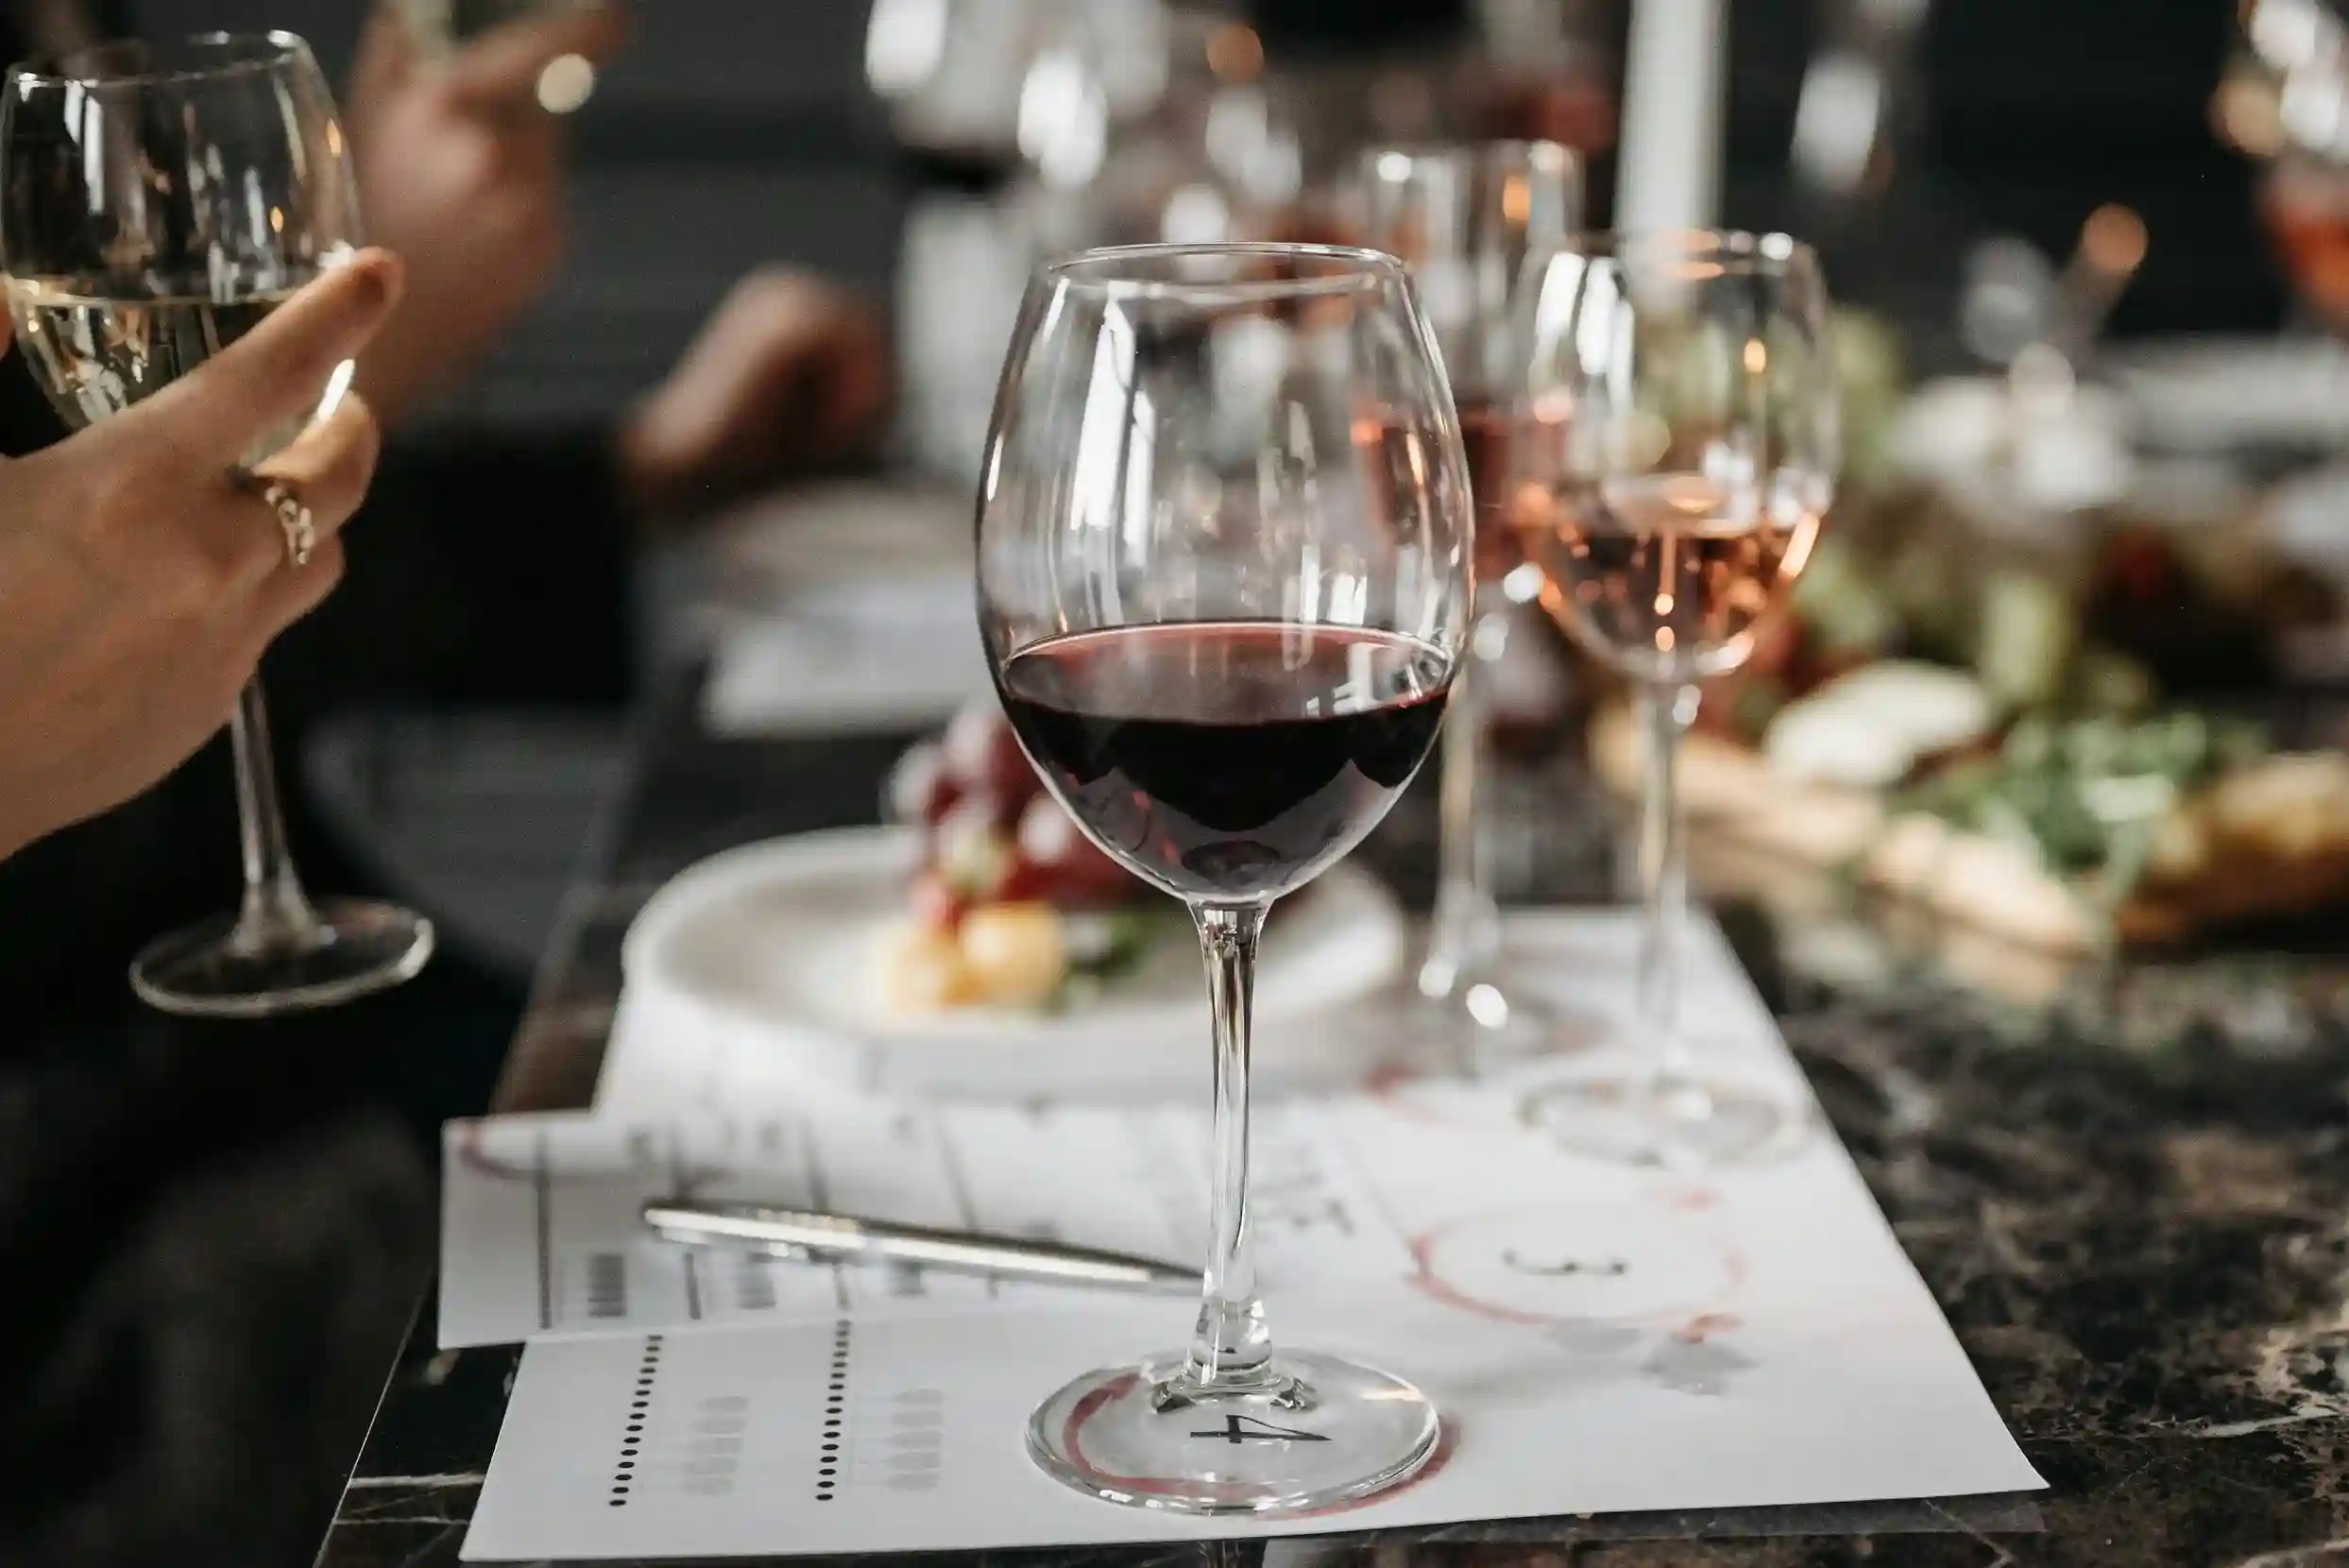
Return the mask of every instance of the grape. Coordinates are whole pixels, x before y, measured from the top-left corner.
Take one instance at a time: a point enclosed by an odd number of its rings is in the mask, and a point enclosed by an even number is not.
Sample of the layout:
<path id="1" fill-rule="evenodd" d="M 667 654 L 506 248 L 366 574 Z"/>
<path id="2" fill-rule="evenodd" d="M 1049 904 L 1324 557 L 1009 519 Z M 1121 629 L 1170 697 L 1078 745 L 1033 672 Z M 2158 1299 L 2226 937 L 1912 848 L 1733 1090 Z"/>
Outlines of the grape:
<path id="1" fill-rule="evenodd" d="M 996 897 L 1008 903 L 1051 902 L 1057 890 L 1057 878 L 1052 870 L 1022 856 L 1015 856 L 1009 871 L 996 890 Z"/>
<path id="2" fill-rule="evenodd" d="M 946 771 L 970 793 L 986 794 L 996 806 L 998 821 L 1009 827 L 1042 786 L 996 701 L 986 697 L 962 709 L 951 723 L 942 742 Z"/>
<path id="3" fill-rule="evenodd" d="M 1020 821 L 1017 840 L 1020 858 L 1047 871 L 1057 900 L 1081 904 L 1122 901 L 1139 895 L 1143 885 L 1085 838 L 1063 807 L 1047 794 L 1032 800 Z"/>
<path id="4" fill-rule="evenodd" d="M 928 827 L 935 826 L 959 801 L 963 791 L 946 773 L 943 748 L 937 742 L 923 742 L 908 750 L 892 772 L 887 786 L 887 807 L 892 819 L 902 824 Z"/>
<path id="5" fill-rule="evenodd" d="M 910 895 L 916 924 L 921 929 L 952 931 L 974 908 L 1002 903 L 1048 903 L 1080 909 L 1134 901 L 1144 887 L 1091 844 L 1042 785 L 997 706 L 990 700 L 962 709 L 939 740 L 916 744 L 901 758 L 887 782 L 887 804 L 894 817 L 921 828 L 923 855 Z"/>
<path id="6" fill-rule="evenodd" d="M 1041 796 L 1027 809 L 1018 826 L 1018 844 L 1021 855 L 1035 863 L 1050 866 L 1060 864 L 1080 848 L 1092 849 L 1074 821 L 1055 800 Z"/>
<path id="7" fill-rule="evenodd" d="M 973 795 L 962 800 L 934 827 L 932 860 L 943 876 L 961 895 L 973 902 L 990 901 L 1016 859 L 1015 846 L 996 826 L 994 812 L 985 799 Z"/>

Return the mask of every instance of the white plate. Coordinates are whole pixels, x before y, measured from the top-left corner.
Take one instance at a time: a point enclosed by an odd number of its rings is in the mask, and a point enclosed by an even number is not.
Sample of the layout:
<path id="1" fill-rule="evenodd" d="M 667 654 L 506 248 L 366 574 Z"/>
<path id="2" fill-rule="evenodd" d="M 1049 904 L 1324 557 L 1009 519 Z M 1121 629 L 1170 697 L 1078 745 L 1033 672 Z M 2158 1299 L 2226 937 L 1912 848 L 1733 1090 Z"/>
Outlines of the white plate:
<path id="1" fill-rule="evenodd" d="M 949 581 L 926 579 L 893 585 L 844 584 L 766 620 L 742 620 L 715 637 L 703 705 L 704 724 L 713 735 L 740 738 L 882 731 L 939 725 L 992 688 L 973 606 L 972 582 L 966 570 Z"/>
<path id="2" fill-rule="evenodd" d="M 734 849 L 689 869 L 656 894 L 632 926 L 623 951 L 626 994 L 613 1048 L 629 1061 L 607 1065 L 605 1081 L 740 1081 L 746 1074 L 868 1093 L 1002 1099 L 1202 1089 L 1209 1059 L 1207 1005 L 1198 951 L 1178 922 L 1139 969 L 1107 985 L 1098 999 L 1059 1014 L 992 1008 L 911 1015 L 885 1006 L 877 964 L 885 934 L 907 917 L 906 886 L 918 860 L 918 836 L 907 828 L 816 833 Z M 1345 1073 L 1354 1043 L 1336 1031 L 1285 1028 L 1362 998 L 1392 981 L 1404 962 L 1407 924 L 1391 895 L 1366 874 L 1341 866 L 1274 913 L 1257 980 L 1257 1066 L 1271 1082 Z"/>

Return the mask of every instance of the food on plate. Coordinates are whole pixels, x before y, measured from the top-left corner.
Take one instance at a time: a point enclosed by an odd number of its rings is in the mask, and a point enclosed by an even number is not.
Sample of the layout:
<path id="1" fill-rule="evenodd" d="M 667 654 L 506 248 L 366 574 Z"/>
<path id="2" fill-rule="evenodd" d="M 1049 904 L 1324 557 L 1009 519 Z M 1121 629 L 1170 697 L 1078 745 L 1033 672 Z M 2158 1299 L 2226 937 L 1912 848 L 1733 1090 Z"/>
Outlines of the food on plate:
<path id="1" fill-rule="evenodd" d="M 1758 748 L 1715 733 L 1691 737 L 1680 762 L 1680 788 L 1692 815 L 1748 843 L 1814 864 L 1844 868 L 1864 882 L 2013 939 L 2070 951 L 2171 942 L 2235 921 L 2310 908 L 2349 894 L 2349 758 L 2333 753 L 2271 754 L 2258 729 L 2185 710 L 2142 718 L 2032 713 L 1969 737 L 1954 685 L 1941 712 L 1916 701 L 1911 727 L 1878 706 L 1890 684 L 1864 670 L 1783 710 Z M 1639 726 L 1618 708 L 1593 726 L 1594 756 L 1612 785 L 1637 789 L 1642 759 Z M 1942 724 L 1929 744 L 1918 744 L 1927 718 Z"/>
<path id="2" fill-rule="evenodd" d="M 908 918 L 889 933 L 878 957 L 886 999 L 904 1012 L 930 1012 L 975 1006 L 1047 1008 L 1065 1005 L 1137 963 L 1157 933 L 1171 924 L 1164 901 L 1089 842 L 1037 777 L 996 703 L 991 697 L 960 712 L 940 740 L 916 745 L 902 758 L 887 785 L 889 812 L 922 834 L 922 857 L 911 888 Z"/>
<path id="3" fill-rule="evenodd" d="M 1888 788 L 1911 775 L 1921 759 L 1979 742 L 1995 729 L 1995 713 L 1984 686 L 1961 672 L 1910 661 L 1890 660 L 1860 668 L 1781 709 L 1763 736 L 1763 751 L 1775 773 L 1791 779 L 1867 789 Z"/>
<path id="4" fill-rule="evenodd" d="M 2339 622 L 2340 589 L 2266 545 L 2259 513 L 2141 484 L 2124 499 L 2090 505 L 2025 507 L 2014 483 L 1981 485 L 1909 452 L 1897 345 L 1863 320 L 1837 324 L 1852 449 L 1844 494 L 1783 613 L 1756 628 L 1754 653 L 1739 672 L 1712 682 L 1680 760 L 1679 787 L 1693 817 L 1728 838 L 1723 861 L 1809 861 L 1904 896 L 1976 932 L 2063 951 L 2175 941 L 2231 922 L 2300 911 L 2349 895 L 2349 757 L 2279 752 L 2273 736 L 2226 717 L 2228 695 L 2272 685 L 2311 634 Z M 1626 794 L 1643 788 L 1643 727 L 1621 702 L 1601 702 L 1589 731 L 1599 774 Z M 1968 462 L 2016 462 L 1995 452 Z"/>
<path id="5" fill-rule="evenodd" d="M 2231 922 L 2307 908 L 2349 894 L 2349 759 L 2334 754 L 2277 755 L 2262 731 L 2180 700 L 2183 679 L 2254 680 L 2265 673 L 2254 613 L 2288 587 L 2211 541 L 2192 548 L 2153 529 L 2106 521 L 2056 550 L 1986 538 L 1929 500 L 1864 501 L 1821 544 L 1784 617 L 1762 631 L 1747 667 L 1712 687 L 1681 762 L 1680 786 L 1692 814 L 1755 846 L 1850 874 L 1990 932 L 2065 950 L 2177 940 Z M 1602 774 L 1626 793 L 1641 787 L 1640 727 L 1619 707 L 1593 721 L 1592 744 Z"/>

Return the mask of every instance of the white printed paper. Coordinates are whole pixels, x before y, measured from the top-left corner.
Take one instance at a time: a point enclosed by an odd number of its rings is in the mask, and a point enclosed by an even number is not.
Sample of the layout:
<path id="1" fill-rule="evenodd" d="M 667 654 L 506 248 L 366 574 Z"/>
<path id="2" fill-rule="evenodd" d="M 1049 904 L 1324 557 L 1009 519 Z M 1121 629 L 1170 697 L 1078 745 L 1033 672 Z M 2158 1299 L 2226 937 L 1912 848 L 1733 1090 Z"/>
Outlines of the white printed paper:
<path id="1" fill-rule="evenodd" d="M 734 1251 L 672 1246 L 646 1234 L 639 1214 L 648 1200 L 744 1202 L 1122 1251 L 1188 1265 L 1204 1256 L 1208 1120 L 1197 1110 L 968 1106 L 930 1108 L 843 1101 L 736 1120 L 680 1123 L 553 1115 L 452 1123 L 446 1129 L 440 1345 L 451 1348 L 554 1337 L 827 1320 L 842 1311 L 903 1317 L 1002 1305 L 1091 1307 L 1098 1292 L 987 1281 L 919 1270 L 811 1266 Z M 1301 1106 L 1264 1114 L 1255 1139 L 1257 1219 L 1268 1279 L 1319 1286 L 1400 1276 L 1408 1265 L 1403 1243 L 1322 1118 Z"/>
<path id="2" fill-rule="evenodd" d="M 1901 1289 L 1822 1295 L 1809 1313 L 1756 1315 L 1710 1337 L 1637 1298 L 1622 1317 L 1605 1315 L 1595 1287 L 1580 1303 L 1597 1315 L 1550 1321 L 1470 1319 L 1431 1301 L 1394 1315 L 1274 1313 L 1275 1335 L 1386 1367 L 1416 1381 L 1446 1415 L 1446 1449 L 1417 1481 L 1369 1504 L 1286 1523 L 1187 1520 L 1094 1501 L 1047 1478 L 1026 1457 L 1022 1426 L 1032 1407 L 1065 1378 L 1180 1341 L 1188 1309 L 1169 1302 L 1065 1317 L 1019 1311 L 960 1319 L 840 1321 L 782 1330 L 536 1342 L 527 1351 L 464 1554 L 468 1559 L 656 1559 L 974 1549 L 1321 1533 L 1577 1513 L 1712 1508 L 2016 1491 L 2043 1484 L 2017 1451 L 1931 1304 Z"/>
<path id="3" fill-rule="evenodd" d="M 1628 1029 L 1633 926 L 1617 915 L 1531 920 L 1521 963 L 1587 1026 L 1592 1050 L 1478 1084 L 1374 1083 L 1350 1098 L 1292 1105 L 1266 1121 L 1306 1179 L 1287 1194 L 1269 1157 L 1258 1217 L 1275 1340 L 1352 1354 L 1420 1383 L 1448 1420 L 1442 1461 L 1406 1488 L 1349 1511 L 1271 1525 L 1188 1521 L 1088 1500 L 1034 1471 L 1021 1443 L 1028 1412 L 1071 1376 L 1181 1344 L 1193 1310 L 1184 1301 L 1088 1295 L 1081 1312 L 1037 1289 L 911 1306 L 885 1287 L 799 1265 L 795 1308 L 719 1314 L 721 1334 L 631 1300 L 628 1333 L 597 1333 L 579 1308 L 529 1346 L 465 1554 L 468 1559 L 655 1558 L 1088 1544 L 1339 1531 L 1568 1513 L 1756 1507 L 2000 1492 L 2040 1487 L 1840 1146 L 1822 1126 L 1784 1161 L 1698 1181 L 1605 1166 L 1561 1150 L 1525 1124 L 1521 1099 L 1544 1075 L 1636 1065 Z M 1050 1129 L 965 1162 L 970 1219 L 1050 1224 L 1073 1240 L 1156 1253 L 1195 1238 L 1205 1181 L 1194 1112 L 1090 1109 L 1043 1117 Z M 924 1170 L 1000 1107 L 900 1110 L 894 1145 L 819 1112 L 835 1206 L 934 1222 L 942 1210 Z M 1687 957 L 1689 1014 L 1710 1070 L 1801 1095 L 1800 1075 L 1718 933 L 1703 928 Z M 1155 1154 L 1121 1117 L 1161 1118 L 1171 1133 Z M 1336 1193 L 1346 1224 L 1322 1224 L 1321 1194 Z M 511 1240 L 512 1216 L 473 1233 Z M 638 1164 L 658 1172 L 657 1139 Z"/>

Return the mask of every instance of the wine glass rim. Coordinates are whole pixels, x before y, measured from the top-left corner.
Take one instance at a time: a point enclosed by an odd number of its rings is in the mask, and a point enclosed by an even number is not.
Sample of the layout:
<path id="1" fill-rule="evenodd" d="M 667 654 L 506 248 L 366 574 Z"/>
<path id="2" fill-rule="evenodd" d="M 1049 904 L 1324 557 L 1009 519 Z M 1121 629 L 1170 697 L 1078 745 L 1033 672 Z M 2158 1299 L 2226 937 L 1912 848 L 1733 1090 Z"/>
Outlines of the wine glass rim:
<path id="1" fill-rule="evenodd" d="M 151 50 L 156 44 L 145 40 L 113 40 L 24 60 L 8 68 L 9 86 L 74 87 L 99 93 L 227 78 L 273 71 L 311 57 L 307 40 L 290 31 L 274 29 L 255 32 L 211 31 L 179 36 L 167 41 L 168 48 L 202 47 L 223 52 L 218 62 L 100 76 L 74 68 L 76 61 L 92 60 L 118 51 Z"/>
<path id="2" fill-rule="evenodd" d="M 1388 288 L 1404 282 L 1404 264 L 1389 253 L 1367 247 L 1266 241 L 1145 244 L 1095 247 L 1048 260 L 1040 270 L 1056 287 L 1121 298 L 1251 301 L 1344 295 Z M 1322 264 L 1331 269 L 1317 276 L 1285 279 L 1196 279 L 1144 275 L 1148 266 L 1191 259 L 1252 258 Z"/>
<path id="3" fill-rule="evenodd" d="M 1605 259 L 1643 255 L 1677 255 L 1692 262 L 1714 264 L 1730 273 L 1773 272 L 1818 268 L 1818 257 L 1811 245 L 1784 232 L 1698 229 L 1588 230 L 1569 236 L 1557 247 L 1560 253 Z"/>

